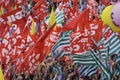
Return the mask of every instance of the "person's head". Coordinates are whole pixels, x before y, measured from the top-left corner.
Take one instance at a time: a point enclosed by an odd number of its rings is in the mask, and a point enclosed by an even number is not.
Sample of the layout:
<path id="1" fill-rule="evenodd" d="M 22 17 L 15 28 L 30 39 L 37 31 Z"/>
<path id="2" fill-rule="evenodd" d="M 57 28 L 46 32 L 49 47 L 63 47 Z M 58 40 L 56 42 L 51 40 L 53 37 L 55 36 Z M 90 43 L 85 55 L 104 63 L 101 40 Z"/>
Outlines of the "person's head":
<path id="1" fill-rule="evenodd" d="M 17 80 L 23 80 L 23 78 L 19 73 L 17 76 Z"/>
<path id="2" fill-rule="evenodd" d="M 27 70 L 25 72 L 26 77 L 27 76 L 29 75 L 29 74 Z"/>
<path id="3" fill-rule="evenodd" d="M 47 57 L 46 61 L 48 62 L 46 63 L 50 63 L 52 60 L 52 58 L 51 57 Z"/>
<path id="4" fill-rule="evenodd" d="M 111 54 L 111 60 L 114 61 L 116 60 L 117 54 L 113 54 L 112 56 Z"/>
<path id="5" fill-rule="evenodd" d="M 42 65 L 40 71 L 40 72 L 44 73 L 46 69 L 45 65 Z"/>

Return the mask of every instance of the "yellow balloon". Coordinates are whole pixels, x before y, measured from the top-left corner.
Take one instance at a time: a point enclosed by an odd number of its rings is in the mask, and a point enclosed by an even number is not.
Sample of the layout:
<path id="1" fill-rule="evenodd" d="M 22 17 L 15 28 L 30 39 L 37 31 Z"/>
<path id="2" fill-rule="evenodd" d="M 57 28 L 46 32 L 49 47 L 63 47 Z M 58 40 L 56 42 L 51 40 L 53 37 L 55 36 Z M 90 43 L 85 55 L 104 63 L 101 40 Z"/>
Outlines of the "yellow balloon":
<path id="1" fill-rule="evenodd" d="M 119 32 L 120 30 L 120 28 L 116 27 L 118 26 L 115 26 L 111 19 L 111 12 L 114 6 L 112 5 L 108 6 L 103 10 L 103 11 L 101 15 L 101 20 L 102 18 L 103 23 L 109 25 L 111 29 L 115 32 Z"/>

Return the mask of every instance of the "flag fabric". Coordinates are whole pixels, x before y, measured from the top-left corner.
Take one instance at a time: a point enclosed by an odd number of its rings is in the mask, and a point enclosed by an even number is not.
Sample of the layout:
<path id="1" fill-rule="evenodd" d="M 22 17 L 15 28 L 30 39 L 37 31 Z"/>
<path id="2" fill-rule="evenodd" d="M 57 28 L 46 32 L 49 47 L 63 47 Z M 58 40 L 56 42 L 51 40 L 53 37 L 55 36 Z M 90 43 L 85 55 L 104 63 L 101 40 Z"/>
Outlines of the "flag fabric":
<path id="1" fill-rule="evenodd" d="M 94 59 L 96 63 L 102 71 L 104 75 L 105 75 L 108 80 L 112 80 L 113 76 L 111 72 L 109 70 L 108 72 L 108 67 L 105 66 L 105 62 L 104 64 L 103 62 L 99 57 L 99 55 L 98 57 L 92 49 L 90 49 L 90 54 Z"/>
<path id="2" fill-rule="evenodd" d="M 116 64 L 120 64 L 120 51 L 117 55 L 116 62 Z"/>
<path id="3" fill-rule="evenodd" d="M 68 11 L 69 9 L 68 13 L 68 17 L 69 19 L 73 18 L 77 16 L 79 12 L 77 2 L 78 4 L 78 0 L 74 0 L 76 1 L 69 1 L 69 6 Z"/>
<path id="4" fill-rule="evenodd" d="M 34 21 L 35 20 L 32 20 L 31 27 L 30 34 L 33 35 L 36 33 L 36 26 L 34 25 L 36 25 Z"/>
<path id="5" fill-rule="evenodd" d="M 57 3 L 61 1 L 59 0 L 54 0 L 54 2 L 58 2 Z"/>
<path id="6" fill-rule="evenodd" d="M 76 54 L 72 54 L 71 56 L 74 64 L 78 64 L 87 65 L 96 65 L 96 63 L 92 56 L 88 53 L 90 52 L 86 53 L 78 54 L 80 53 Z M 105 58 L 106 55 L 105 50 L 106 49 L 103 48 L 99 49 L 99 51 L 97 51 L 100 55 L 99 54 L 100 58 L 100 59 L 104 60 L 106 57 Z M 102 51 L 103 51 L 103 52 L 102 53 Z"/>
<path id="7" fill-rule="evenodd" d="M 87 5 L 86 3 L 87 7 L 86 8 L 90 9 L 90 16 L 98 16 L 98 11 L 96 7 L 97 5 L 98 7 L 98 2 L 97 4 L 96 0 L 87 0 Z"/>
<path id="8" fill-rule="evenodd" d="M 107 53 L 107 48 L 109 47 L 110 48 L 109 51 L 109 55 L 116 54 L 118 54 L 120 51 L 120 46 L 119 42 L 120 44 L 120 40 L 117 35 L 117 34 L 112 31 L 108 26 L 105 31 L 104 38 L 104 43 L 106 51 Z"/>
<path id="9" fill-rule="evenodd" d="M 10 8 L 11 0 L 5 0 L 3 4 L 4 4 L 4 8 L 8 10 L 8 12 L 12 11 L 12 10 L 11 6 Z"/>
<path id="10" fill-rule="evenodd" d="M 26 42 L 27 41 L 26 45 L 27 44 L 29 44 L 26 48 L 25 46 L 25 50 L 21 53 L 25 53 L 22 55 L 20 55 L 20 62 L 18 62 L 19 64 L 16 70 L 26 71 L 24 70 L 28 69 L 30 73 L 34 72 L 36 68 L 36 66 L 44 60 L 46 56 L 46 53 L 44 53 L 44 41 L 49 33 L 52 32 L 50 31 L 54 29 L 52 28 L 56 25 L 55 24 L 51 27 L 50 28 L 50 29 L 45 32 L 44 35 L 40 36 L 36 41 L 35 39 L 35 43 L 33 40 L 28 34 Z M 31 43 L 31 47 L 30 45 Z"/>
<path id="11" fill-rule="evenodd" d="M 25 18 L 22 14 L 22 10 L 23 9 L 19 8 L 15 10 L 13 10 L 7 13 L 2 15 L 1 18 L 5 20 L 2 21 L 5 21 L 3 22 L 7 24 L 10 23 L 19 24 L 23 25 L 20 23 L 25 23 Z M 17 18 L 14 16 L 11 18 L 11 15 L 15 15 L 17 16 Z M 0 21 L 0 23 L 1 23 L 1 22 Z"/>
<path id="12" fill-rule="evenodd" d="M 24 0 L 15 0 L 14 3 L 15 4 L 24 4 L 22 3 L 26 1 L 27 0 L 22 1 Z"/>
<path id="13" fill-rule="evenodd" d="M 52 10 L 50 14 L 49 25 L 50 26 L 52 26 L 55 22 L 56 24 L 56 19 L 54 11 L 54 7 L 52 7 Z"/>
<path id="14" fill-rule="evenodd" d="M 119 75 L 119 66 L 118 68 L 119 64 L 119 54 L 118 56 L 119 53 L 115 53 L 118 55 L 116 59 L 116 62 L 118 62 L 118 63 L 115 63 L 115 65 L 118 65 L 114 67 L 112 64 L 108 64 L 108 58 L 109 60 L 108 56 L 109 57 L 113 54 L 109 54 L 110 50 L 110 48 L 108 51 L 108 47 L 110 47 L 109 45 L 106 49 L 104 43 L 104 38 L 101 38 L 101 39 L 100 43 L 97 43 L 97 46 L 99 46 L 96 57 L 98 57 L 98 58 L 95 59 L 91 54 L 92 53 L 88 54 L 90 53 L 86 54 L 88 53 L 84 54 L 79 55 L 81 54 L 74 54 L 72 55 L 73 63 L 76 64 L 82 64 L 83 66 L 82 70 L 80 70 L 81 74 L 84 75 L 85 75 L 85 72 L 83 71 L 86 71 L 86 75 L 88 71 L 89 73 L 88 69 L 89 71 L 89 66 L 93 66 L 91 65 L 97 66 L 98 64 L 98 66 L 102 71 L 102 77 L 100 78 L 104 79 L 108 79 L 108 77 L 111 76 L 113 76 L 113 73 L 115 75 Z M 91 73 L 90 71 L 91 74 L 96 72 L 91 70 L 90 69 Z M 108 32 L 108 26 L 104 33 L 107 32 Z M 102 61 L 98 63 L 95 62 L 100 60 Z M 107 75 L 105 74 L 109 73 L 109 76 Z M 91 51 L 95 53 L 94 54 L 96 53 L 93 51 Z M 108 35 L 110 35 L 109 33 Z M 99 60 L 97 59 L 99 58 Z M 103 61 L 105 62 L 102 62 Z M 89 64 L 90 63 L 92 64 Z M 107 71 L 109 72 L 106 72 Z"/>
<path id="15" fill-rule="evenodd" d="M 109 6 L 110 5 L 110 1 L 108 0 L 101 0 L 102 2 L 105 6 Z"/>
<path id="16" fill-rule="evenodd" d="M 10 37 L 14 31 L 14 29 L 15 29 L 17 25 L 16 24 L 12 24 L 10 28 Z"/>
<path id="17" fill-rule="evenodd" d="M 53 16 L 52 19 L 54 19 L 56 22 L 57 27 L 58 26 L 63 24 L 64 20 L 64 11 L 63 10 L 59 8 L 59 5 L 58 7 L 55 11 L 54 16 L 55 14 L 55 19 Z M 50 22 L 50 17 L 52 15 L 47 16 L 45 19 L 45 23 L 48 25 Z M 53 12 L 52 11 L 52 13 L 53 13 Z"/>
<path id="18" fill-rule="evenodd" d="M 71 34 L 71 38 L 70 43 L 71 41 L 71 47 L 73 48 L 72 53 L 73 54 L 77 54 L 80 53 L 78 54 L 87 53 L 85 52 L 89 51 L 91 43 L 91 38 L 90 33 L 89 35 L 90 30 L 89 26 L 83 25 L 83 26 L 79 23 L 78 22 L 77 28 L 78 29 Z"/>
<path id="19" fill-rule="evenodd" d="M 88 26 L 90 26 L 90 29 L 91 35 L 94 39 L 97 44 L 99 42 L 104 29 L 105 29 L 106 26 L 103 25 L 102 21 L 98 20 L 100 21 L 93 19 L 96 21 L 90 21 L 92 22 L 88 23 Z"/>
<path id="20" fill-rule="evenodd" d="M 117 63 L 115 66 L 114 74 L 116 75 L 120 75 L 120 64 Z"/>
<path id="21" fill-rule="evenodd" d="M 89 16 L 89 9 L 86 9 L 83 13 L 79 14 L 76 18 L 77 19 L 72 21 L 72 22 L 71 21 L 71 25 L 68 25 L 69 28 L 69 26 L 73 27 L 73 25 L 74 25 L 74 31 L 71 35 L 71 40 L 70 41 L 72 49 L 72 54 L 78 54 L 87 53 L 87 52 L 90 48 L 91 42 L 90 33 L 89 35 L 90 29 L 90 27 L 86 25 L 89 23 L 88 14 Z M 77 21 L 74 23 L 76 24 L 72 24 L 73 22 L 74 21 Z M 85 21 L 87 22 L 84 22 Z"/>
<path id="22" fill-rule="evenodd" d="M 56 11 L 57 12 L 59 13 L 55 16 L 56 18 L 56 22 L 58 25 L 63 23 L 64 21 L 64 12 L 62 11 L 58 11 L 60 12 Z"/>
<path id="23" fill-rule="evenodd" d="M 63 10 L 64 12 L 64 18 L 67 19 L 68 17 L 68 15 L 70 11 L 70 5 L 68 0 L 63 0 L 62 4 L 61 2 L 60 5 L 57 7 L 61 10 L 59 11 Z M 66 20 L 65 19 L 65 21 L 66 21 Z"/>
<path id="24" fill-rule="evenodd" d="M 44 21 L 44 18 L 48 15 L 47 10 L 48 8 L 45 0 L 39 0 L 41 1 L 38 0 L 34 2 L 36 2 L 36 3 L 34 7 L 33 6 L 34 11 L 33 15 L 38 15 L 39 18 L 43 21 Z"/>
<path id="25" fill-rule="evenodd" d="M 71 30 L 76 30 L 77 28 L 78 21 L 80 24 L 80 21 L 82 26 L 84 22 L 84 24 L 88 21 L 89 9 L 87 9 L 81 13 L 78 14 L 75 18 L 69 19 L 69 21 L 64 25 L 64 29 L 62 30 L 66 31 Z M 83 21 L 86 20 L 86 22 Z M 82 24 L 82 22 L 83 22 L 83 23 Z M 74 23 L 74 24 L 73 25 L 73 23 Z"/>
<path id="26" fill-rule="evenodd" d="M 89 76 L 89 77 L 97 73 L 98 69 L 98 66 L 94 65 L 81 65 L 78 69 L 78 73 L 83 76 Z"/>
<path id="27" fill-rule="evenodd" d="M 27 1 L 25 0 L 13 0 L 0 0 L 0 54 L 0 62 L 3 62 L 6 67 L 3 76 L 2 68 L 0 68 L 0 80 L 8 79 L 8 78 L 10 71 L 10 65 L 12 62 L 15 66 L 15 72 L 28 70 L 30 74 L 31 73 L 35 71 L 37 65 L 38 65 L 43 62 L 47 54 L 51 52 L 52 56 L 52 58 L 56 59 L 57 58 L 63 59 L 66 63 L 71 61 L 72 59 L 74 64 L 81 65 L 79 69 L 76 71 L 78 71 L 80 75 L 87 76 L 91 76 L 95 74 L 99 71 L 100 68 L 101 72 L 101 79 L 104 80 L 111 80 L 115 74 L 116 75 L 119 76 L 120 74 L 120 33 L 115 33 L 108 27 L 102 25 L 102 21 L 98 19 L 98 11 L 96 7 L 99 4 L 94 0 L 84 0 L 83 7 L 82 5 L 84 11 L 80 13 L 78 4 L 78 0 L 63 0 L 61 3 L 60 0 L 53 0 L 56 2 L 60 2 L 59 7 L 58 5 L 55 11 L 55 13 L 53 7 L 49 16 L 48 13 L 47 0 L 34 0 L 31 5 L 33 10 L 33 14 L 28 14 L 26 18 L 23 15 L 22 8 L 18 8 L 18 5 L 24 5 L 28 7 L 28 6 L 25 2 Z M 61 70 L 58 66 L 53 66 L 56 71 L 58 75 L 61 74 Z M 110 5 L 109 1 L 107 0 L 102 0 L 102 3 L 106 5 L 106 6 Z M 112 55 L 116 55 L 116 60 L 109 62 L 109 58 L 112 58 Z M 46 29 L 48 25 L 49 29 Z"/>
<path id="28" fill-rule="evenodd" d="M 51 29 L 51 31 L 47 36 L 44 42 L 45 46 L 44 44 L 45 48 L 44 51 L 46 52 L 44 53 L 51 53 L 51 50 L 54 44 L 58 41 L 61 31 L 60 30 L 58 31 L 53 29 L 52 31 Z M 50 54 L 50 55 L 51 55 L 52 54 Z"/>
<path id="29" fill-rule="evenodd" d="M 14 6 L 14 10 L 15 10 L 19 7 L 18 6 L 16 3 Z"/>
<path id="30" fill-rule="evenodd" d="M 116 75 L 120 75 L 120 51 L 117 55 L 115 63 L 115 71 L 114 71 Z"/>
<path id="31" fill-rule="evenodd" d="M 53 68 L 56 72 L 58 76 L 62 74 L 61 68 L 56 65 L 54 65 Z"/>
<path id="32" fill-rule="evenodd" d="M 62 35 L 62 36 L 55 44 L 52 48 L 52 56 L 53 58 L 62 57 L 63 56 L 71 53 L 70 46 L 70 35 L 71 31 L 67 31 L 69 32 L 64 32 Z M 68 49 L 65 49 L 66 48 Z"/>
<path id="33" fill-rule="evenodd" d="M 4 77 L 1 66 L 0 69 L 0 79 L 3 80 L 4 80 Z"/>
<path id="34" fill-rule="evenodd" d="M 73 60 L 74 65 L 75 64 L 88 65 L 96 65 L 96 64 L 95 60 L 91 57 L 89 53 L 87 53 L 83 54 L 79 55 L 81 54 L 75 54 L 71 55 L 71 56 Z"/>
<path id="35" fill-rule="evenodd" d="M 3 9 L 1 5 L 0 10 L 0 17 L 3 13 Z"/>

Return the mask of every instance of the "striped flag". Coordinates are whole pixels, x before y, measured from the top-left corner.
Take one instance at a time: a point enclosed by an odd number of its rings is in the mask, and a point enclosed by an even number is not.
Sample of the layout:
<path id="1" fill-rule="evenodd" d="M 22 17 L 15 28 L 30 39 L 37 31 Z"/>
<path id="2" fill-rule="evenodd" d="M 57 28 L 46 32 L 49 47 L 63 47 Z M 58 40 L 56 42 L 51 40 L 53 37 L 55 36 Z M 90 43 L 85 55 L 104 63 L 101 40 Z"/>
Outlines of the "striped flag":
<path id="1" fill-rule="evenodd" d="M 70 33 L 73 31 L 67 31 L 69 32 L 64 32 L 62 36 L 55 44 L 52 48 L 52 57 L 62 57 L 64 55 L 70 54 L 71 53 L 70 46 Z M 66 49 L 65 50 L 65 48 L 66 48 Z"/>
<path id="2" fill-rule="evenodd" d="M 85 54 L 80 54 L 82 55 L 78 54 L 74 54 L 72 55 L 73 63 L 76 64 L 89 65 L 96 65 L 96 63 L 92 56 L 89 56 L 91 55 L 87 53 Z"/>
<path id="3" fill-rule="evenodd" d="M 95 73 L 95 67 L 91 67 L 93 66 L 97 66 L 96 69 L 98 69 L 98 66 L 102 71 L 102 75 L 101 73 L 102 77 L 101 75 L 102 80 L 104 79 L 111 80 L 112 80 L 114 74 L 115 75 L 120 75 L 120 68 L 119 70 L 120 64 L 120 55 L 117 54 L 119 54 L 120 50 L 120 45 L 119 47 L 120 43 L 119 45 L 120 42 L 118 41 L 120 41 L 116 33 L 114 33 L 108 28 L 110 27 L 107 27 L 104 32 L 103 34 L 104 38 L 103 36 L 100 41 L 97 43 L 97 47 L 98 45 L 99 47 L 97 51 L 98 54 L 95 54 L 93 50 L 90 50 L 90 53 L 80 55 L 76 54 L 72 55 L 73 63 L 76 64 L 82 64 L 83 66 L 79 72 L 81 75 L 85 75 L 87 76 Z M 118 55 L 117 57 L 116 60 L 115 67 L 113 67 L 114 69 L 112 70 L 112 66 L 109 64 L 108 63 L 108 59 L 113 53 L 114 55 L 114 53 Z"/>
<path id="4" fill-rule="evenodd" d="M 96 55 L 92 49 L 90 51 L 90 55 L 93 57 L 96 62 L 96 63 L 102 71 L 105 76 L 107 79 L 108 80 L 112 80 L 113 77 L 111 72 L 109 71 L 108 70 L 108 66 L 107 68 L 104 62 L 103 64 L 103 61 Z"/>
<path id="5" fill-rule="evenodd" d="M 120 64 L 116 64 L 114 72 L 115 75 L 119 76 L 120 74 Z"/>
<path id="6" fill-rule="evenodd" d="M 59 11 L 57 15 L 56 16 L 56 22 L 57 24 L 61 24 L 64 23 L 64 12 L 63 11 Z"/>
<path id="7" fill-rule="evenodd" d="M 56 72 L 58 76 L 62 74 L 61 68 L 56 65 L 54 65 L 53 68 Z"/>
<path id="8" fill-rule="evenodd" d="M 96 65 L 96 63 L 92 56 L 91 57 L 90 53 L 86 53 L 82 54 L 72 54 L 71 56 L 73 60 L 73 63 L 76 64 L 90 65 Z M 102 43 L 100 46 L 99 44 L 99 50 L 96 52 L 98 52 L 101 59 L 104 60 L 106 57 L 106 52 L 105 54 L 106 49 L 105 51 L 104 46 Z"/>
<path id="9" fill-rule="evenodd" d="M 118 54 L 117 55 L 115 65 L 115 73 L 116 75 L 120 75 L 120 53 Z"/>
<path id="10" fill-rule="evenodd" d="M 90 65 L 84 65 L 80 66 L 79 74 L 83 76 L 92 76 L 92 75 L 97 73 L 98 69 L 98 66 Z"/>
<path id="11" fill-rule="evenodd" d="M 109 55 L 116 54 L 118 54 L 120 51 L 120 40 L 117 35 L 117 34 L 112 31 L 108 26 L 105 31 L 104 38 L 104 43 L 106 52 L 107 54 L 107 49 L 109 46 Z"/>
<path id="12" fill-rule="evenodd" d="M 116 64 L 120 64 L 120 52 L 119 52 L 117 57 L 116 60 Z"/>

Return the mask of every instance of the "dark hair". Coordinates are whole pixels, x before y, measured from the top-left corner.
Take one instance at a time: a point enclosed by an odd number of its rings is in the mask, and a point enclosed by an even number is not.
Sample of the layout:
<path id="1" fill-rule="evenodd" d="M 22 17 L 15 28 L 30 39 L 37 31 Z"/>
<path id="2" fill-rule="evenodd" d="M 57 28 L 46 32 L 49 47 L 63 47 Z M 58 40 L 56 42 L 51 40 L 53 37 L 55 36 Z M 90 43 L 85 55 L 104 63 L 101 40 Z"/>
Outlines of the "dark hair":
<path id="1" fill-rule="evenodd" d="M 42 71 L 42 69 L 46 67 L 43 65 L 42 64 L 40 71 L 41 73 Z"/>
<path id="2" fill-rule="evenodd" d="M 111 54 L 111 60 L 115 60 L 117 56 L 117 54 L 113 54 L 112 56 Z"/>
<path id="3" fill-rule="evenodd" d="M 50 73 L 54 72 L 53 71 L 53 67 L 51 66 L 49 67 L 47 72 Z"/>

